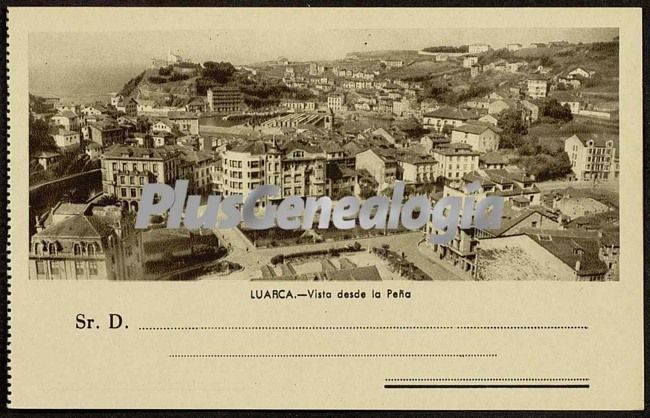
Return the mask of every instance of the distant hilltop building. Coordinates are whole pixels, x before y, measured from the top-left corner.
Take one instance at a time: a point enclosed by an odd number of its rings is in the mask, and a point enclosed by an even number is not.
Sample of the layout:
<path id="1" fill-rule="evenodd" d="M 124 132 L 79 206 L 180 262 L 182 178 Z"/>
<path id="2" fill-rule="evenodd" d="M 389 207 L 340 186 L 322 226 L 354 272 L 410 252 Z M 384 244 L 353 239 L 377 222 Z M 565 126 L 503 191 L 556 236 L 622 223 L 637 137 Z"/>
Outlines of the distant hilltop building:
<path id="1" fill-rule="evenodd" d="M 488 52 L 490 48 L 490 45 L 486 44 L 478 43 L 479 44 L 475 44 L 469 45 L 469 54 L 478 54 L 486 52 Z"/>
<path id="2" fill-rule="evenodd" d="M 185 61 L 181 55 L 173 54 L 171 48 L 168 52 L 166 59 L 152 58 L 152 68 L 157 68 L 180 63 Z"/>

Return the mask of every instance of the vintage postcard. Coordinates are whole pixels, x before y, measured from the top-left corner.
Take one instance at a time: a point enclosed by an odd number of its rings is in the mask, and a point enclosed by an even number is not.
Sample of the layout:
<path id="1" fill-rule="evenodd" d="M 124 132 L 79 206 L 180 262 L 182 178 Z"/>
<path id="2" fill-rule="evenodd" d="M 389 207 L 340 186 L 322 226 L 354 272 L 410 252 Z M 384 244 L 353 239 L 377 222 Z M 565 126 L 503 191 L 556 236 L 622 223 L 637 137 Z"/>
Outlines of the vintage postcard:
<path id="1" fill-rule="evenodd" d="M 643 408 L 642 26 L 640 9 L 593 8 L 541 9 L 354 9 L 10 8 L 8 13 L 10 229 L 10 407 L 16 408 L 600 409 L 635 410 Z"/>

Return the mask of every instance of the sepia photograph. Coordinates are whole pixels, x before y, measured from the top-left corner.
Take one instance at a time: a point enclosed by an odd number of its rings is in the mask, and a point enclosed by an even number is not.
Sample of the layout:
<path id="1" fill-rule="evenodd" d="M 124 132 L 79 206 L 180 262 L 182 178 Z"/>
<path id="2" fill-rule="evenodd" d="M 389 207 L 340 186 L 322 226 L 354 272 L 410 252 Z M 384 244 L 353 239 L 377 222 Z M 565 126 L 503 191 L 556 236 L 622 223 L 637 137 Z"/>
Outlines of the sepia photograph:
<path id="1" fill-rule="evenodd" d="M 464 280 L 619 281 L 619 40 L 617 28 L 533 28 L 522 30 L 469 28 L 446 29 L 281 31 L 276 30 L 65 33 L 33 32 L 29 34 L 29 279 L 42 280 L 224 280 L 301 281 Z M 187 180 L 186 195 L 201 196 L 196 213 L 208 211 L 210 197 L 248 196 L 260 185 L 278 186 L 279 194 L 255 201 L 255 215 L 262 216 L 287 197 L 342 199 L 353 195 L 361 203 L 384 197 L 404 207 L 411 197 L 423 197 L 433 205 L 448 196 L 479 199 L 494 195 L 504 200 L 499 223 L 488 228 L 472 223 L 471 205 L 460 211 L 448 242 L 432 243 L 427 237 L 441 228 L 429 219 L 430 208 L 422 209 L 425 221 L 412 228 L 378 222 L 370 229 L 357 222 L 342 230 L 321 210 L 298 228 L 253 229 L 242 220 L 235 228 L 170 226 L 167 211 L 150 215 L 146 228 L 134 228 L 146 184 L 159 183 L 174 187 L 178 180 Z"/>
<path id="2" fill-rule="evenodd" d="M 64 7 L 8 8 L 8 148 L 9 358 L 10 408 L 326 410 L 641 410 L 644 406 L 643 181 L 644 177 L 642 9 L 621 7 L 331 8 L 310 6 L 297 8 L 141 7 Z"/>

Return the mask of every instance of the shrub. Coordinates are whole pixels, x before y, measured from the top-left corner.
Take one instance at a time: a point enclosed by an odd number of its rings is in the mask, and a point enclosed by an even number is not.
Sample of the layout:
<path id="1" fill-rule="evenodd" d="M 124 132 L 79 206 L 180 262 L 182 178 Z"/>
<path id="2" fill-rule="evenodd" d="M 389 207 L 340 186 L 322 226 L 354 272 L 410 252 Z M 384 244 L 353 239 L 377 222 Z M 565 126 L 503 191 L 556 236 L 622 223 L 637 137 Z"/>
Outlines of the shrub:
<path id="1" fill-rule="evenodd" d="M 282 263 L 284 260 L 284 256 L 283 254 L 279 254 L 274 256 L 271 258 L 271 263 L 274 265 Z"/>

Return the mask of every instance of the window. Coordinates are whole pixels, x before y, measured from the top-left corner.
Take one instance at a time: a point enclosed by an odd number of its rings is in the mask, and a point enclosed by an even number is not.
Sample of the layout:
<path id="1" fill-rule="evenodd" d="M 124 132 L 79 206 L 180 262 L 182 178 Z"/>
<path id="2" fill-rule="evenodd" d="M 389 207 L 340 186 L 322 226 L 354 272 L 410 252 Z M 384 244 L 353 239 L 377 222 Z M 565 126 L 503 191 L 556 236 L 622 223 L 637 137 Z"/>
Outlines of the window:
<path id="1" fill-rule="evenodd" d="M 58 261 L 50 261 L 50 269 L 51 275 L 59 275 L 59 270 Z"/>
<path id="2" fill-rule="evenodd" d="M 127 189 L 125 188 L 121 188 L 121 197 L 127 197 Z"/>
<path id="3" fill-rule="evenodd" d="M 139 183 L 140 185 L 144 185 L 144 178 L 145 177 L 141 176 L 139 178 Z"/>
<path id="4" fill-rule="evenodd" d="M 36 261 L 36 271 L 38 275 L 44 275 L 45 273 L 45 265 L 43 261 Z"/>
<path id="5" fill-rule="evenodd" d="M 120 176 L 120 184 L 125 184 L 125 176 Z"/>
<path id="6" fill-rule="evenodd" d="M 137 197 L 137 193 L 135 188 L 131 188 L 130 191 L 131 198 L 135 198 Z"/>
<path id="7" fill-rule="evenodd" d="M 97 262 L 93 260 L 91 261 L 89 261 L 88 266 L 89 274 L 92 275 L 98 275 Z"/>
<path id="8" fill-rule="evenodd" d="M 75 272 L 77 276 L 82 275 L 84 275 L 84 262 L 82 261 L 75 261 Z"/>
<path id="9" fill-rule="evenodd" d="M 133 171 L 137 171 L 137 163 L 133 163 L 132 165 L 132 169 Z"/>
<path id="10" fill-rule="evenodd" d="M 117 171 L 118 169 L 118 165 L 115 161 L 114 163 L 113 161 L 112 166 L 113 171 Z"/>
<path id="11" fill-rule="evenodd" d="M 50 243 L 49 246 L 49 253 L 52 255 L 56 255 L 57 253 L 57 247 L 55 243 Z"/>
<path id="12" fill-rule="evenodd" d="M 88 245 L 87 251 L 89 256 L 94 256 L 96 252 L 96 248 L 95 244 L 92 244 L 92 243 Z"/>
<path id="13" fill-rule="evenodd" d="M 75 243 L 73 247 L 73 254 L 77 256 L 81 255 L 82 253 L 81 245 L 79 243 Z"/>

